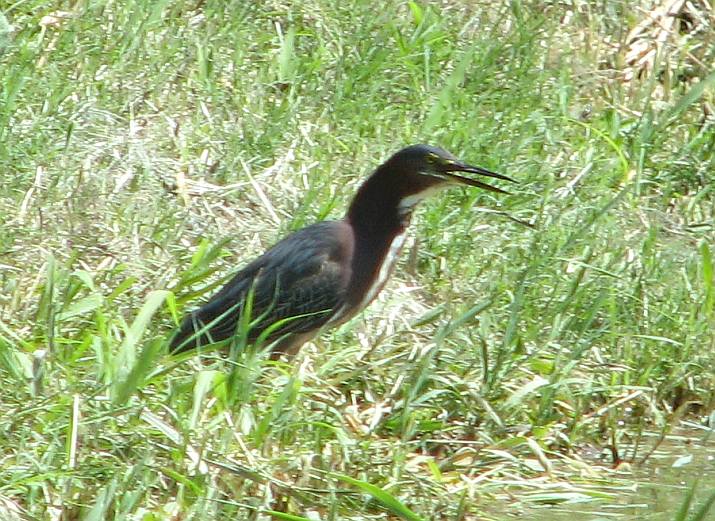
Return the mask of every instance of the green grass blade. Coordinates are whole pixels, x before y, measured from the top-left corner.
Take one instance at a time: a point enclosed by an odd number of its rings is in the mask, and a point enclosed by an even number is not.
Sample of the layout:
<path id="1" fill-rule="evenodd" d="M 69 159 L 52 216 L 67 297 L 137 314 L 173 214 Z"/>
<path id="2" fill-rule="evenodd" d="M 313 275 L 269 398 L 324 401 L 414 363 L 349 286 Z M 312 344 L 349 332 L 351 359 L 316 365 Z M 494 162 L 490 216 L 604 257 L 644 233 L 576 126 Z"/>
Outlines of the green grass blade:
<path id="1" fill-rule="evenodd" d="M 712 519 L 708 515 L 715 504 L 715 492 L 712 492 L 702 505 L 698 508 L 688 520 L 689 521 L 705 521 L 708 519 Z"/>
<path id="2" fill-rule="evenodd" d="M 97 496 L 93 505 L 86 518 L 86 521 L 102 521 L 107 519 L 111 507 L 114 501 L 117 488 L 117 480 L 113 478 L 107 486 L 103 487 Z"/>
<path id="3" fill-rule="evenodd" d="M 705 296 L 703 305 L 705 317 L 712 317 L 713 308 L 715 301 L 715 293 L 713 286 L 715 283 L 712 257 L 710 248 L 707 242 L 703 241 L 700 246 L 700 250 L 702 266 L 702 276 L 705 292 Z"/>
<path id="4" fill-rule="evenodd" d="M 149 293 L 137 316 L 129 328 L 114 360 L 112 371 L 114 375 L 112 389 L 113 400 L 117 403 L 123 403 L 136 389 L 143 377 L 151 372 L 152 362 L 163 347 L 163 342 L 159 340 L 152 342 L 143 349 L 141 356 L 137 357 L 137 351 L 142 337 L 156 312 L 171 292 L 163 290 L 157 290 Z"/>
<path id="5" fill-rule="evenodd" d="M 674 123 L 681 115 L 704 95 L 707 89 L 715 85 L 715 71 L 713 71 L 692 86 L 666 113 L 658 126 L 658 132 L 663 132 L 666 127 Z"/>
<path id="6" fill-rule="evenodd" d="M 261 510 L 262 513 L 267 514 L 273 517 L 273 518 L 288 521 L 312 521 L 312 519 L 301 516 L 286 513 L 272 510 Z"/>
<path id="7" fill-rule="evenodd" d="M 189 424 L 190 428 L 195 429 L 198 424 L 199 415 L 200 415 L 204 400 L 215 385 L 216 379 L 221 373 L 208 370 L 210 371 L 200 371 L 197 376 L 193 392 L 193 402 L 192 411 L 189 420 Z"/>
<path id="8" fill-rule="evenodd" d="M 686 521 L 689 510 L 694 498 L 698 483 L 697 481 L 688 487 L 688 488 L 679 508 L 674 517 L 674 521 Z"/>
<path id="9" fill-rule="evenodd" d="M 348 484 L 355 486 L 371 496 L 384 507 L 399 517 L 408 521 L 424 521 L 424 519 L 415 513 L 406 506 L 398 499 L 388 492 L 381 488 L 368 482 L 350 477 L 342 474 L 332 473 L 330 475 L 335 478 Z"/>

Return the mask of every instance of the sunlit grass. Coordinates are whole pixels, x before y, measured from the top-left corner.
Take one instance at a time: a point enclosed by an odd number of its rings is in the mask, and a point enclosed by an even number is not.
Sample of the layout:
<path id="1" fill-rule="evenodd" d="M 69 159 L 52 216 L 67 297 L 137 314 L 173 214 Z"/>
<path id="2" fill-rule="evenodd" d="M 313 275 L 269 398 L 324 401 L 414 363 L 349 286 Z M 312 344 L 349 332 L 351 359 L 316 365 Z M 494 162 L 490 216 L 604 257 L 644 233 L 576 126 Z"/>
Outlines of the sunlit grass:
<path id="1" fill-rule="evenodd" d="M 0 497 L 33 517 L 249 519 L 498 519 L 515 497 L 525 504 L 558 504 L 576 500 L 611 501 L 629 482 L 619 463 L 637 464 L 687 416 L 703 424 L 715 405 L 713 325 L 713 131 L 712 14 L 705 14 L 661 49 L 652 68 L 627 81 L 628 32 L 640 21 L 639 11 L 615 0 L 596 7 L 528 3 L 373 4 L 365 2 L 155 2 L 132 0 L 118 3 L 81 3 L 71 8 L 30 1 L 2 7 L 7 23 L 0 17 L 0 287 L 0 457 Z M 436 197 L 419 210 L 404 260 L 385 292 L 361 317 L 318 339 L 291 361 L 270 361 L 260 351 L 168 358 L 165 343 L 181 314 L 211 293 L 236 269 L 290 231 L 317 220 L 340 217 L 360 181 L 392 152 L 417 141 L 441 145 L 464 159 L 520 180 L 510 197 L 460 189 Z M 670 514 L 701 516 L 712 502 L 708 474 L 692 496 L 677 495 Z M 592 446 L 607 459 L 586 456 Z"/>

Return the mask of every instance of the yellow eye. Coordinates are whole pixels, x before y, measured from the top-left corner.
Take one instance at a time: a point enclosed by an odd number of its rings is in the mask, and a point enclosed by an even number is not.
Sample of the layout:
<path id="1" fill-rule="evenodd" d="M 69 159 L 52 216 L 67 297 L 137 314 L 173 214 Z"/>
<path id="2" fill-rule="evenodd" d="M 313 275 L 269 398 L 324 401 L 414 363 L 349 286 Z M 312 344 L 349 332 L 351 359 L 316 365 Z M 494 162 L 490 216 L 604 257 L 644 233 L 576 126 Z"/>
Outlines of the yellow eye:
<path id="1" fill-rule="evenodd" d="M 440 157 L 433 153 L 429 153 L 426 157 L 426 161 L 431 164 L 436 163 L 439 158 Z"/>

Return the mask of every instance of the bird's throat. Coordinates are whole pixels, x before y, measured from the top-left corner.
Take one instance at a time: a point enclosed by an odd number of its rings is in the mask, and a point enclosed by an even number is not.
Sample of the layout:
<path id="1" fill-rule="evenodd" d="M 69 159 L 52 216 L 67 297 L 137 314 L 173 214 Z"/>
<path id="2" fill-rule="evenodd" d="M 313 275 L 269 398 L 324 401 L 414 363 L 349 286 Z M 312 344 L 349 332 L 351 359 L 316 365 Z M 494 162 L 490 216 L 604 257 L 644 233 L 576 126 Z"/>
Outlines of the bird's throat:
<path id="1" fill-rule="evenodd" d="M 359 310 L 368 305 L 377 295 L 384 286 L 392 272 L 404 244 L 407 230 L 411 216 L 411 211 L 393 206 L 394 213 L 387 215 L 382 215 L 372 220 L 370 226 L 362 226 L 360 222 L 351 222 L 355 240 L 355 246 L 351 265 L 352 269 L 352 275 L 348 290 L 348 301 Z"/>
<path id="2" fill-rule="evenodd" d="M 349 208 L 346 218 L 353 233 L 354 241 L 354 248 L 351 265 L 351 278 L 346 296 L 350 306 L 361 309 L 370 303 L 384 286 L 391 274 L 405 241 L 406 231 L 411 219 L 413 209 L 419 199 L 410 199 L 405 201 L 401 190 L 393 184 L 396 176 L 378 170 L 359 189 Z"/>

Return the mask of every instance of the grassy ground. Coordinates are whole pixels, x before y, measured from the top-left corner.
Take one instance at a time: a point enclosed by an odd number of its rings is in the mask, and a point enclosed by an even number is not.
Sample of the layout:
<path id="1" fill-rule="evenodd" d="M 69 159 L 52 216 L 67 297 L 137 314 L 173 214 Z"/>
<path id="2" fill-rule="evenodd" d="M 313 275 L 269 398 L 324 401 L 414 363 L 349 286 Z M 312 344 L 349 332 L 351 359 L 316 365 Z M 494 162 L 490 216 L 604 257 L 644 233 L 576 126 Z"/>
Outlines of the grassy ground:
<path id="1" fill-rule="evenodd" d="M 524 502 L 607 498 L 626 477 L 608 469 L 614 459 L 640 462 L 652 446 L 643 433 L 666 433 L 685 416 L 703 424 L 715 407 L 715 290 L 713 283 L 715 16 L 704 2 L 676 3 L 677 16 L 658 17 L 652 2 L 476 2 L 422 3 L 310 0 L 292 5 L 285 2 L 194 1 L 46 2 L 21 0 L 0 7 L 0 125 L 0 447 L 0 504 L 36 519 L 466 519 L 501 518 Z M 164 353 L 173 322 L 232 271 L 288 232 L 316 220 L 340 216 L 357 185 L 373 167 L 402 146 L 418 142 L 442 145 L 464 159 L 521 180 L 511 197 L 457 190 L 433 199 L 418 213 L 409 250 L 387 290 L 362 316 L 306 347 L 293 362 L 271 362 L 252 352 L 231 363 L 218 355 L 174 361 Z M 585 456 L 587 446 L 609 454 L 603 463 Z"/>

